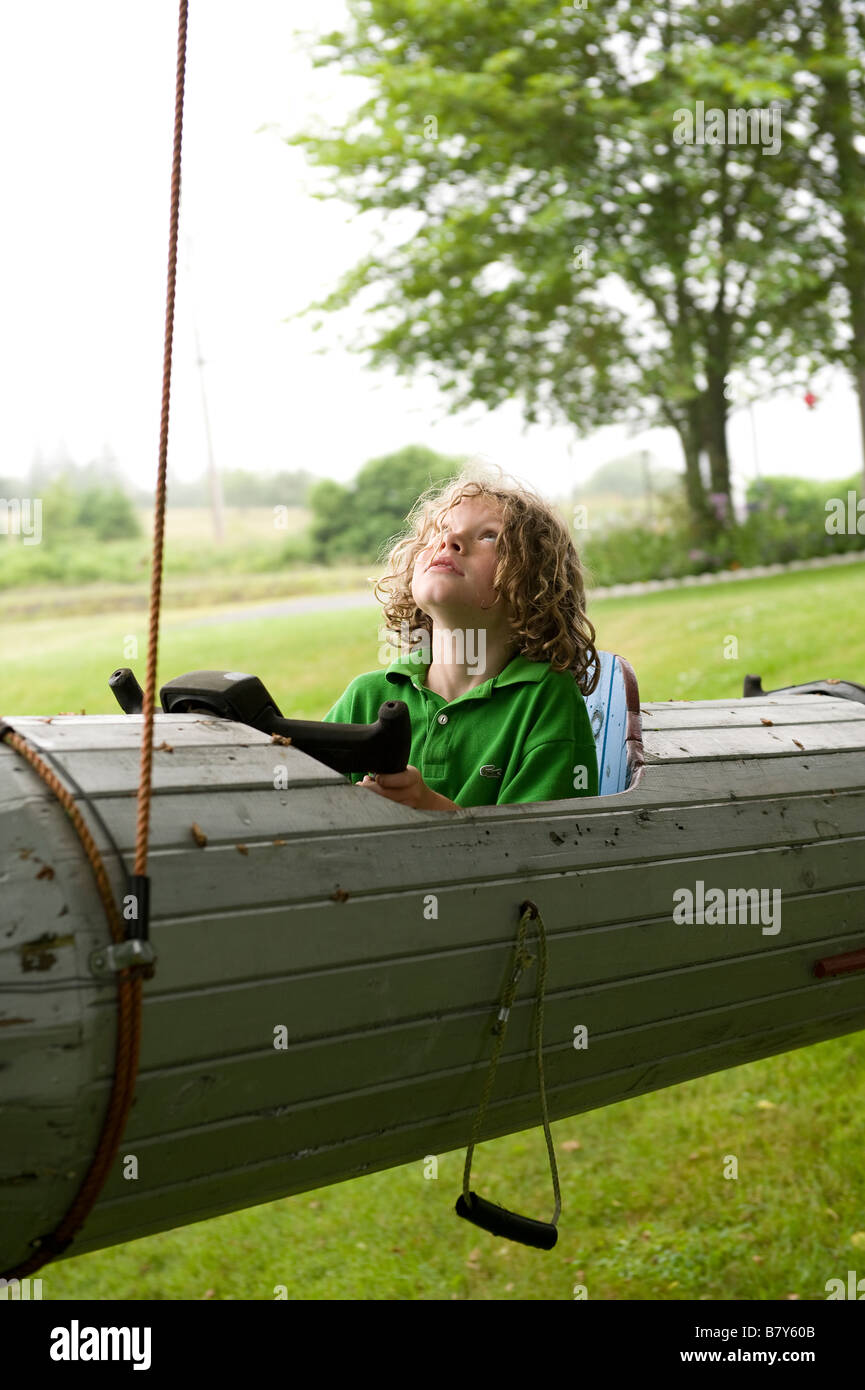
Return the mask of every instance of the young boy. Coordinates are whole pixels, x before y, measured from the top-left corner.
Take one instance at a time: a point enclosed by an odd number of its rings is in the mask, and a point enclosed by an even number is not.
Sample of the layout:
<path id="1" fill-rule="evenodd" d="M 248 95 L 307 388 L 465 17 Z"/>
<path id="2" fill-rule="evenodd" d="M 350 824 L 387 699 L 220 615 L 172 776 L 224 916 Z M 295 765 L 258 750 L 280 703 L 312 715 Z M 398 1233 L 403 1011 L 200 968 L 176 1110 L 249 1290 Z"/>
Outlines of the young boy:
<path id="1" fill-rule="evenodd" d="M 412 727 L 410 764 L 402 774 L 352 775 L 361 787 L 418 810 L 455 810 L 460 807 L 545 801 L 599 793 L 594 740 L 583 695 L 594 689 L 599 673 L 586 671 L 596 658 L 594 628 L 586 617 L 584 584 L 579 558 L 564 524 L 547 504 L 524 489 L 464 475 L 437 492 L 420 498 L 408 518 L 409 532 L 390 551 L 387 574 L 376 586 L 389 630 L 411 631 L 421 646 L 396 658 L 386 669 L 357 676 L 324 718 L 333 722 L 370 723 L 385 700 L 400 699 L 408 706 Z"/>

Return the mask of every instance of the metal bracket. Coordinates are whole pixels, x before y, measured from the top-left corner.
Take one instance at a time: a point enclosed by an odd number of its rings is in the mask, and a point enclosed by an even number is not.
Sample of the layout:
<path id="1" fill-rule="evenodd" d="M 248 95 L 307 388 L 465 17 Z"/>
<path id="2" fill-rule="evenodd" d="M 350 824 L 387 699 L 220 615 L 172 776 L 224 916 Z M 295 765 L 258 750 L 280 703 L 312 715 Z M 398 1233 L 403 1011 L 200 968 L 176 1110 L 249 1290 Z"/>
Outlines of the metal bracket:
<path id="1" fill-rule="evenodd" d="M 144 941 L 137 938 L 132 938 L 122 942 L 99 948 L 91 953 L 89 961 L 91 972 L 98 977 L 109 978 L 118 971 L 140 964 L 152 965 L 156 958 L 153 946 L 149 941 Z"/>

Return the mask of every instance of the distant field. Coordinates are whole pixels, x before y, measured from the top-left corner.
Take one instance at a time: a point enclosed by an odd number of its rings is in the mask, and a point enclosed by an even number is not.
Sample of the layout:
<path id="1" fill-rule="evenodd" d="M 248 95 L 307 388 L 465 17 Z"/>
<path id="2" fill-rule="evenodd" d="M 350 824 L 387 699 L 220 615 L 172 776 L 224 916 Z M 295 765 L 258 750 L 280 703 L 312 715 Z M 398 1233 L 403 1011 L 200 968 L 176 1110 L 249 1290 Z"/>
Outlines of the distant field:
<path id="1" fill-rule="evenodd" d="M 368 579 L 382 573 L 373 566 L 301 566 L 255 574 L 232 574 L 214 566 L 210 573 L 178 576 L 164 575 L 162 589 L 163 611 L 192 608 L 207 612 L 215 607 L 318 594 L 344 593 L 366 587 Z M 76 585 L 46 585 L 18 588 L 0 593 L 0 622 L 8 625 L 64 617 L 67 621 L 77 616 L 90 615 L 104 617 L 122 612 L 145 619 L 149 601 L 149 579 L 133 584 L 121 585 L 104 582 Z"/>
<path id="2" fill-rule="evenodd" d="M 306 528 L 311 514 L 303 508 L 287 508 L 276 526 L 273 508 L 225 509 L 225 541 L 218 546 L 213 537 L 211 512 L 207 508 L 167 509 L 162 590 L 164 608 L 201 608 L 315 594 L 340 593 L 366 586 L 367 578 L 383 572 L 375 565 L 341 565 L 332 567 L 301 562 L 289 549 Z M 13 550 L 0 548 L 0 621 L 7 622 L 120 613 L 146 613 L 149 600 L 153 513 L 139 510 L 144 534 L 135 541 L 89 542 L 71 545 L 54 558 L 45 554 L 40 547 L 25 547 L 13 539 Z"/>
<path id="3" fill-rule="evenodd" d="M 307 526 L 312 515 L 308 508 L 294 507 L 280 509 L 278 516 L 280 524 L 278 532 L 276 525 L 276 509 L 272 507 L 254 507 L 248 508 L 226 507 L 224 511 L 225 539 L 229 543 L 278 538 L 284 535 L 297 535 Z M 215 540 L 211 508 L 175 508 L 168 506 L 166 514 L 166 536 L 168 544 Z M 140 520 L 148 536 L 152 536 L 154 515 L 152 509 L 138 509 Z"/>
<path id="4" fill-rule="evenodd" d="M 306 534 L 313 514 L 302 507 L 226 507 L 223 514 L 224 534 L 221 543 L 215 539 L 211 509 L 167 507 L 162 589 L 170 606 L 237 602 L 313 592 L 339 592 L 382 570 L 372 562 L 328 568 L 310 561 Z M 17 536 L 0 537 L 0 608 L 7 619 L 62 612 L 83 614 L 132 609 L 145 603 L 149 589 L 154 515 L 151 509 L 138 508 L 142 535 L 126 540 L 97 541 L 86 533 L 56 541 L 51 538 L 50 517 L 45 518 L 42 544 L 28 547 Z M 589 525 L 602 527 L 606 518 L 644 520 L 639 504 L 608 494 L 587 499 Z M 569 521 L 567 507 L 562 514 Z"/>
<path id="5" fill-rule="evenodd" d="M 228 578 L 233 586 L 232 594 L 224 593 L 225 601 L 246 591 L 253 595 L 255 582 L 269 574 L 269 592 L 283 592 L 279 586 L 293 570 L 307 568 L 308 552 L 304 534 L 310 514 L 301 508 L 289 508 L 277 514 L 272 508 L 226 509 L 224 541 L 216 542 L 208 509 L 167 509 L 163 569 L 166 591 L 175 581 L 195 578 L 200 585 L 221 586 Z M 152 512 L 140 510 L 142 533 L 136 538 L 99 541 L 87 532 L 51 538 L 50 516 L 45 518 L 42 543 L 30 546 L 16 536 L 4 536 L 0 545 L 0 590 L 4 608 L 20 605 L 22 591 L 50 589 L 61 605 L 67 590 L 88 590 L 90 585 L 105 585 L 114 590 L 147 590 L 152 558 Z M 80 595 L 81 611 L 93 611 L 87 591 Z"/>

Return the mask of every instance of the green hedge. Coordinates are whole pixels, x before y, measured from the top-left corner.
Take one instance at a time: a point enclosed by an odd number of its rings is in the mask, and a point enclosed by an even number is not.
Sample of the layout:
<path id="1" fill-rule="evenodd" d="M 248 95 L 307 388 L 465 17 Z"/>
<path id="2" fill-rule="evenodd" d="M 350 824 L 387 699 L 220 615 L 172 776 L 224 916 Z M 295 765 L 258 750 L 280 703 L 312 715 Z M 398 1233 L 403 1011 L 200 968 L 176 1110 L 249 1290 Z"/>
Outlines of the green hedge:
<path id="1" fill-rule="evenodd" d="M 689 529 L 679 524 L 666 527 L 619 527 L 602 534 L 575 530 L 574 539 L 586 569 L 588 582 L 592 587 L 671 578 L 834 555 L 854 550 L 865 550 L 865 506 L 859 514 L 855 509 L 863 494 L 858 478 L 836 483 L 815 483 L 805 479 L 777 477 L 755 481 L 748 489 L 746 519 L 722 532 L 709 550 L 696 544 Z M 831 516 L 826 504 L 833 498 L 840 498 L 846 506 L 849 491 L 855 494 L 853 518 L 861 528 L 834 534 L 825 528 Z"/>

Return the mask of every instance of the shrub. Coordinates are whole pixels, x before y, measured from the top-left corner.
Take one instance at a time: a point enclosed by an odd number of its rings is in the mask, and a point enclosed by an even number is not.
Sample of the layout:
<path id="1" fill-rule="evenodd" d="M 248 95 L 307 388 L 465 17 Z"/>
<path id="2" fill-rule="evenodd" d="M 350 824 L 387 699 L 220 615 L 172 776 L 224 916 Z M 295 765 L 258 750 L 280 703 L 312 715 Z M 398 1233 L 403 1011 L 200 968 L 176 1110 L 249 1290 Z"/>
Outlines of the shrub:
<path id="1" fill-rule="evenodd" d="M 856 491 L 856 479 L 837 483 L 820 483 L 798 478 L 771 478 L 758 480 L 748 489 L 748 514 L 744 521 L 720 533 L 709 549 L 697 547 L 688 528 L 679 523 L 655 530 L 648 527 L 618 527 L 603 533 L 575 532 L 575 542 L 587 569 L 587 580 L 593 586 L 649 581 L 722 570 L 783 563 L 865 549 L 865 536 L 855 531 L 837 535 L 826 532 L 826 502 L 833 497 L 846 498 L 848 490 Z"/>

